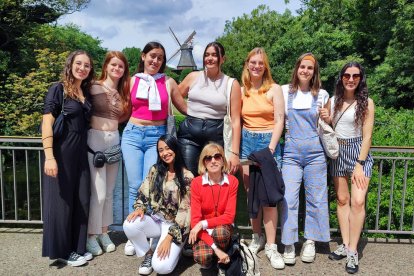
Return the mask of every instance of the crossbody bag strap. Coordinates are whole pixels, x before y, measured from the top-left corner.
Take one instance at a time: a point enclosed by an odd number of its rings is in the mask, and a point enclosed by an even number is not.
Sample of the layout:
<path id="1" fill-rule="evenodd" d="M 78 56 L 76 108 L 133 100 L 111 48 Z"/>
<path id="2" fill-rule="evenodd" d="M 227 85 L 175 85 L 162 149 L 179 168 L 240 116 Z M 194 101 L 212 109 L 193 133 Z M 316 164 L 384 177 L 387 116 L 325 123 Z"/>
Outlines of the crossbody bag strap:
<path id="1" fill-rule="evenodd" d="M 67 115 L 64 113 L 65 97 L 65 92 L 63 84 L 62 83 L 60 84 L 62 88 L 62 102 L 61 106 L 62 106 L 61 108 L 61 112 L 59 112 L 64 114 L 62 115 Z"/>
<path id="2" fill-rule="evenodd" d="M 355 103 L 355 99 L 354 102 L 347 107 L 341 114 L 337 121 L 336 122 L 334 126 L 333 124 L 333 130 L 335 130 L 335 128 L 339 121 L 347 110 Z"/>
<path id="3" fill-rule="evenodd" d="M 166 76 L 166 88 L 168 96 L 168 115 L 173 115 L 173 110 L 171 96 L 170 86 L 169 81 L 169 77 L 168 80 Z"/>
<path id="4" fill-rule="evenodd" d="M 231 103 L 231 92 L 233 83 L 235 79 L 233 78 L 229 78 L 227 83 L 226 92 L 227 108 L 227 113 L 231 118 L 231 107 L 230 109 Z"/>

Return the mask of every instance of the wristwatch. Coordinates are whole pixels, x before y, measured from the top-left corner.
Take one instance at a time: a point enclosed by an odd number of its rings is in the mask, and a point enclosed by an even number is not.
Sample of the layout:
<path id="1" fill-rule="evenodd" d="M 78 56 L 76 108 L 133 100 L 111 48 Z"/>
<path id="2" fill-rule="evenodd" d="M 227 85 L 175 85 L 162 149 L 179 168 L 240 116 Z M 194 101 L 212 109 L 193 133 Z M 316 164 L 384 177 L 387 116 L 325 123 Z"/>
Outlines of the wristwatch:
<path id="1" fill-rule="evenodd" d="M 363 166 L 364 166 L 366 161 L 364 160 L 357 160 L 356 162 Z"/>

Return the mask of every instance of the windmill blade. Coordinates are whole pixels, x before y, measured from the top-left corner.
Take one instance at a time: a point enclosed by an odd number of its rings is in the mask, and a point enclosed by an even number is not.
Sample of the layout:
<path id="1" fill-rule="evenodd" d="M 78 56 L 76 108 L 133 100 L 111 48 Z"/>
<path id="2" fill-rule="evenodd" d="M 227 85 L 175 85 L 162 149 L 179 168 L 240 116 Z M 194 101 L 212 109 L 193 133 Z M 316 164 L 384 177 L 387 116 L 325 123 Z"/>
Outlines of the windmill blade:
<path id="1" fill-rule="evenodd" d="M 173 37 L 176 41 L 181 48 L 181 44 L 176 36 L 170 26 L 169 29 L 169 30 Z"/>
<path id="2" fill-rule="evenodd" d="M 180 51 L 180 49 L 178 49 L 167 61 L 167 63 L 171 61 L 171 60 L 175 58 Z"/>
<path id="3" fill-rule="evenodd" d="M 187 43 L 192 40 L 196 33 L 194 30 L 190 35 L 184 42 L 184 44 Z"/>

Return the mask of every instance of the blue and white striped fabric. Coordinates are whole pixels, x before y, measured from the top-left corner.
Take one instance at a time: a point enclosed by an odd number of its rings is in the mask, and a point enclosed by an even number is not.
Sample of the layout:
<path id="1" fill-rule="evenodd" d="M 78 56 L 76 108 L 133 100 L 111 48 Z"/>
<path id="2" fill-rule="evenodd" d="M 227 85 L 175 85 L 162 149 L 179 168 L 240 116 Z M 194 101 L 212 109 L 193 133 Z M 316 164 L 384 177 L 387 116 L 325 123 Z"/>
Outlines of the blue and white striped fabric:
<path id="1" fill-rule="evenodd" d="M 362 137 L 355 137 L 357 138 L 343 139 L 338 139 L 339 145 L 339 156 L 336 160 L 331 160 L 331 175 L 335 177 L 342 176 L 351 176 L 353 172 L 355 165 L 360 153 L 362 141 Z M 365 164 L 363 168 L 365 176 L 370 178 L 372 174 L 373 159 L 371 155 L 372 154 L 368 154 Z"/>

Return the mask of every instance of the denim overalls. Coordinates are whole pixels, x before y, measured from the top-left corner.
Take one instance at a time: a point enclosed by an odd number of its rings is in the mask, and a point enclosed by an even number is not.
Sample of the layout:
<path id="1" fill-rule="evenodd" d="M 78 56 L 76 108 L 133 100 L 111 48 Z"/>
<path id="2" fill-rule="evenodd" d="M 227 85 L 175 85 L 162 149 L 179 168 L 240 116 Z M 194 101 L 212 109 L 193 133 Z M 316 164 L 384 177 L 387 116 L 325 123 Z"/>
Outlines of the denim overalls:
<path id="1" fill-rule="evenodd" d="M 306 205 L 306 212 L 304 237 L 311 240 L 327 242 L 330 240 L 328 202 L 327 193 L 327 164 L 325 154 L 317 133 L 316 127 L 318 108 L 317 97 L 313 97 L 312 106 L 308 109 L 293 109 L 292 104 L 294 93 L 288 93 L 288 129 L 285 136 L 285 145 L 283 159 L 282 173 L 285 184 L 285 197 L 283 201 L 282 222 L 282 243 L 286 245 L 292 245 L 298 241 L 298 225 L 299 191 L 303 179 L 305 191 Z"/>

